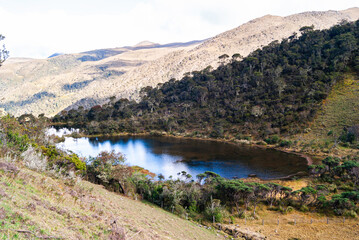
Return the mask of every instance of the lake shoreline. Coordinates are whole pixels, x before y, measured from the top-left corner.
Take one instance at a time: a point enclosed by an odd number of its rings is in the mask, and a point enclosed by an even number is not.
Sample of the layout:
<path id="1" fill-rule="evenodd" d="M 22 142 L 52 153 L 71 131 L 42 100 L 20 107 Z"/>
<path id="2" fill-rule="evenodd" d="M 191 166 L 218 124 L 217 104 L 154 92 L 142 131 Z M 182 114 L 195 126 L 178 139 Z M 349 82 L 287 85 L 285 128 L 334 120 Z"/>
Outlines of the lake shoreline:
<path id="1" fill-rule="evenodd" d="M 257 144 L 252 141 L 244 140 L 231 140 L 223 139 L 205 138 L 191 137 L 166 134 L 162 134 L 140 133 L 117 133 L 115 134 L 100 134 L 92 135 L 80 134 L 82 138 L 83 137 L 93 138 L 94 137 L 104 137 L 133 136 L 140 136 L 163 137 L 167 137 L 181 139 L 199 140 L 202 141 L 209 141 L 225 143 L 237 145 L 243 145 L 256 148 L 269 149 L 271 149 L 290 154 L 294 154 L 303 158 L 307 161 L 307 165 L 309 166 L 313 164 L 313 160 L 312 157 L 304 153 L 297 152 L 292 149 L 286 149 L 277 147 L 273 145 L 261 145 Z"/>
<path id="2" fill-rule="evenodd" d="M 77 138 L 86 137 L 88 138 L 115 137 L 166 137 L 180 139 L 184 139 L 204 141 L 218 142 L 223 143 L 232 144 L 238 146 L 246 146 L 255 148 L 266 149 L 270 149 L 286 153 L 296 155 L 306 160 L 307 166 L 311 166 L 314 162 L 312 157 L 307 154 L 301 152 L 297 152 L 296 149 L 290 148 L 285 148 L 277 147 L 274 145 L 265 145 L 257 144 L 256 142 L 247 140 L 229 139 L 220 139 L 210 138 L 196 137 L 176 135 L 169 134 L 165 132 L 160 132 L 150 133 L 152 132 L 144 133 L 125 133 L 103 134 L 95 134 L 91 135 L 89 134 L 85 134 L 80 132 L 72 135 L 65 135 L 72 137 Z M 296 174 L 291 175 L 287 177 L 289 177 Z"/>

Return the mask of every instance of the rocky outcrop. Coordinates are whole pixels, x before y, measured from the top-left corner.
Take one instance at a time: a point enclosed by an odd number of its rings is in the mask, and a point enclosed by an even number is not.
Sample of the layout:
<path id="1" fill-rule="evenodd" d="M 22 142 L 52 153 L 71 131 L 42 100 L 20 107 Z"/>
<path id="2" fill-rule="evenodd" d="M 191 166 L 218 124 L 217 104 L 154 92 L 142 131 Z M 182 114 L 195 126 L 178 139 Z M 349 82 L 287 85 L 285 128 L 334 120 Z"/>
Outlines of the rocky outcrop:
<path id="1" fill-rule="evenodd" d="M 228 234 L 234 236 L 232 237 L 248 240 L 263 240 L 267 239 L 265 236 L 257 232 L 251 231 L 249 229 L 241 228 L 233 225 L 219 224 L 220 223 L 216 224 L 216 228 Z"/>

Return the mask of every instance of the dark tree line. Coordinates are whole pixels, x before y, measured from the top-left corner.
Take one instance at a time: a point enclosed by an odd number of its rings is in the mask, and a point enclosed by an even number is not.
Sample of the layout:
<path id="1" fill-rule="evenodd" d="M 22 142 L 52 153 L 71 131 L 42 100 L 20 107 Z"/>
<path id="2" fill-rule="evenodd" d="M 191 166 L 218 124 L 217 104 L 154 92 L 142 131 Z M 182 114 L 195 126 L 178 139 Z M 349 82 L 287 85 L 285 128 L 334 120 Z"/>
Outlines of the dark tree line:
<path id="1" fill-rule="evenodd" d="M 89 134 L 123 132 L 148 132 L 154 130 L 182 133 L 189 132 L 212 137 L 241 136 L 248 134 L 262 138 L 268 135 L 279 134 L 292 134 L 302 130 L 314 116 L 334 84 L 342 79 L 345 72 L 359 74 L 359 21 L 352 23 L 344 23 L 323 31 L 315 30 L 310 27 L 302 28 L 302 35 L 298 38 L 295 34 L 287 39 L 280 42 L 276 41 L 264 47 L 255 51 L 241 61 L 237 61 L 242 57 L 235 54 L 228 64 L 222 64 L 217 70 L 211 70 L 211 67 L 186 74 L 181 80 L 172 79 L 164 84 L 159 84 L 157 88 L 146 87 L 141 90 L 142 100 L 138 103 L 124 99 L 113 101 L 103 106 L 95 106 L 88 110 L 81 109 L 77 110 L 64 111 L 53 118 L 53 122 L 60 122 L 82 126 Z"/>

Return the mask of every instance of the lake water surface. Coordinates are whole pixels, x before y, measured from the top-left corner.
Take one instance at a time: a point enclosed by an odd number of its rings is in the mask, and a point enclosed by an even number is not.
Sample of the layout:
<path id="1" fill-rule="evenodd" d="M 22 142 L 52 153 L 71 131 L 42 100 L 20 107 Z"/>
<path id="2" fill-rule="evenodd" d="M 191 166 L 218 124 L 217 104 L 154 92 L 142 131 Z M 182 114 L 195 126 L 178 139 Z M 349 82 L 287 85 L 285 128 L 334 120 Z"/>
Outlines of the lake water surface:
<path id="1" fill-rule="evenodd" d="M 146 137 L 114 137 L 92 138 L 78 138 L 66 137 L 65 142 L 59 143 L 58 147 L 66 150 L 70 150 L 84 157 L 95 156 L 102 151 L 109 151 L 114 150 L 125 155 L 127 165 L 137 165 L 157 174 L 162 174 L 167 178 L 170 176 L 176 177 L 178 172 L 185 171 L 194 177 L 198 174 L 207 171 L 212 171 L 226 178 L 239 177 L 239 178 L 246 177 L 250 174 L 255 174 L 259 177 L 264 179 L 281 177 L 296 173 L 300 171 L 306 171 L 307 167 L 307 163 L 305 159 L 299 156 L 274 150 L 257 148 L 213 141 L 207 141 L 166 137 L 154 137 L 150 136 Z"/>

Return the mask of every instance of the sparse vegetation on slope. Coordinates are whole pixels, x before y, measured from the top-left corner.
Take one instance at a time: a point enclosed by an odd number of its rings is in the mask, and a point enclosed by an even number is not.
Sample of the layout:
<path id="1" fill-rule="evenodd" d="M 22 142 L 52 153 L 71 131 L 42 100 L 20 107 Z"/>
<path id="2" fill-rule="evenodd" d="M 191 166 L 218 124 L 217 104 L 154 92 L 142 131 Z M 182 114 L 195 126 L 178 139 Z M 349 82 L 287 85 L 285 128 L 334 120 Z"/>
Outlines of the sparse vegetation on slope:
<path id="1" fill-rule="evenodd" d="M 322 108 L 318 113 L 312 124 L 310 125 L 311 131 L 308 135 L 308 137 L 325 140 L 333 141 L 341 135 L 344 128 L 349 128 L 358 124 L 359 124 L 359 81 L 358 76 L 346 75 L 344 80 L 334 85 L 330 94 L 324 101 Z"/>

